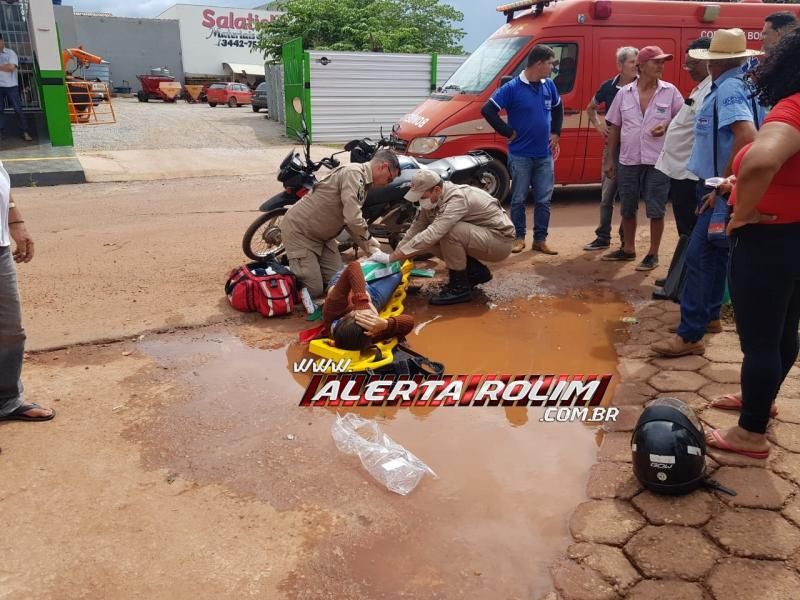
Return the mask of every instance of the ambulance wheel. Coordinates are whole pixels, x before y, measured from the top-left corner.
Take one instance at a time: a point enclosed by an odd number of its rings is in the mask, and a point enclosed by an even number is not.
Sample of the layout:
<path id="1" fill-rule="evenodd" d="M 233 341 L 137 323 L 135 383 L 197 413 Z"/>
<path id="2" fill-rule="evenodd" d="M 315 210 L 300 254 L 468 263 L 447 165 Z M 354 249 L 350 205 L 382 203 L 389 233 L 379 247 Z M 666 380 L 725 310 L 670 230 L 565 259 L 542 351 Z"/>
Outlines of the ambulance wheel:
<path id="1" fill-rule="evenodd" d="M 506 167 L 503 162 L 497 159 L 493 159 L 486 167 L 484 171 L 480 177 L 473 185 L 482 189 L 498 199 L 502 203 L 506 198 L 510 189 L 510 176 Z"/>
<path id="2" fill-rule="evenodd" d="M 139 102 L 148 102 L 148 97 L 147 93 L 143 91 L 139 91 L 138 93 L 137 91 L 137 98 Z"/>

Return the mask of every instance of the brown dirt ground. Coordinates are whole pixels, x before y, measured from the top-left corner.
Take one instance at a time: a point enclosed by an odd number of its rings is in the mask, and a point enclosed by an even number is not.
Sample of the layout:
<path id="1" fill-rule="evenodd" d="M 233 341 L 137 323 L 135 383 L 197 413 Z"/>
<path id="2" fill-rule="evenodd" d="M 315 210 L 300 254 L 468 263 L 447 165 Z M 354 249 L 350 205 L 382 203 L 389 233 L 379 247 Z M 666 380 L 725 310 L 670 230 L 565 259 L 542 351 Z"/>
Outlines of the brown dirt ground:
<path id="1" fill-rule="evenodd" d="M 531 598 L 548 589 L 547 566 L 567 548 L 567 517 L 581 500 L 595 449 L 591 432 L 521 428 L 514 419 L 471 422 L 443 414 L 390 416 L 388 424 L 400 443 L 413 439 L 419 456 L 441 466 L 440 480 L 401 499 L 374 485 L 359 465 L 339 458 L 329 438 L 330 412 L 302 413 L 296 408 L 298 384 L 287 375 L 287 363 L 301 355 L 296 349 L 282 350 L 307 323 L 300 317 L 272 322 L 230 310 L 221 289 L 229 269 L 243 262 L 239 242 L 261 199 L 278 191 L 268 177 L 233 178 L 91 185 L 14 191 L 37 243 L 37 257 L 19 270 L 30 353 L 23 376 L 30 399 L 55 407 L 60 413 L 51 424 L 0 424 L 0 509 L 6 517 L 0 544 L 0 596 L 11 598 Z M 506 309 L 510 319 L 525 319 L 524 335 L 531 340 L 532 369 L 579 370 L 581 346 L 589 365 L 613 369 L 618 317 L 649 295 L 653 274 L 635 273 L 630 265 L 602 262 L 578 249 L 592 238 L 597 212 L 593 190 L 561 194 L 553 215 L 550 241 L 563 253 L 553 259 L 525 251 L 498 267 L 486 294 L 494 309 L 478 304 L 458 316 L 478 324 Z M 602 322 L 603 327 L 566 331 L 558 318 L 566 314 L 576 323 Z M 574 435 L 558 453 L 530 440 L 537 437 L 550 444 Z M 432 317 L 422 299 L 412 301 L 421 322 Z M 438 439 L 448 441 L 445 457 L 432 457 Z M 674 246 L 674 226 L 669 222 L 664 249 Z M 527 534 L 534 523 L 539 527 L 536 540 Z"/>

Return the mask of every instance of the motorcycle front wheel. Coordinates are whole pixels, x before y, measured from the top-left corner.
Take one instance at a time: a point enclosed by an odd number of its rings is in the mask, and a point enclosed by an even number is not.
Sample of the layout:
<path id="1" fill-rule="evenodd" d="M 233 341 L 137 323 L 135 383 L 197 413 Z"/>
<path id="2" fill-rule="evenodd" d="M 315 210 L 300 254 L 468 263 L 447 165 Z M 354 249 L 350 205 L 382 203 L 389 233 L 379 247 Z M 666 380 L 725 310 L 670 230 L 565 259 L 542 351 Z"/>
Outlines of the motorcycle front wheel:
<path id="1" fill-rule="evenodd" d="M 255 261 L 262 261 L 268 258 L 279 260 L 285 252 L 280 229 L 280 224 L 288 209 L 287 206 L 271 210 L 260 215 L 248 228 L 243 236 L 242 249 L 246 256 Z"/>

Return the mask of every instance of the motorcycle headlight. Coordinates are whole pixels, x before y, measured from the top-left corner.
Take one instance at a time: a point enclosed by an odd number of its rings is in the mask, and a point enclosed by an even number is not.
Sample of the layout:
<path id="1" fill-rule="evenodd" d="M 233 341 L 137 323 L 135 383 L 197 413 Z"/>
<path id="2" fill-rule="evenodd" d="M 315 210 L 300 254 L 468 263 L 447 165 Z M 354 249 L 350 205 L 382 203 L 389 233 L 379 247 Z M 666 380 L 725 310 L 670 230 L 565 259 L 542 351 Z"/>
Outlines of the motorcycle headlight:
<path id="1" fill-rule="evenodd" d="M 446 136 L 437 136 L 435 137 L 424 137 L 412 139 L 407 151 L 412 154 L 419 154 L 424 155 L 429 154 L 435 151 L 444 143 Z"/>

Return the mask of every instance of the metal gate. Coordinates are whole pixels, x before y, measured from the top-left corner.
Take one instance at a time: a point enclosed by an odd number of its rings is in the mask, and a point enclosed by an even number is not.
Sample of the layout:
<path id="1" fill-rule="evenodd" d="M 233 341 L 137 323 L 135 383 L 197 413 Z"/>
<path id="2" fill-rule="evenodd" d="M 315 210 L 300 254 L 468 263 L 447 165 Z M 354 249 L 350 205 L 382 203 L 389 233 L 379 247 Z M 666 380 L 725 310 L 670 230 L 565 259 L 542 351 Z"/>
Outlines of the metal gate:
<path id="1" fill-rule="evenodd" d="M 41 106 L 35 72 L 34 53 L 27 23 L 29 0 L 22 0 L 13 4 L 0 2 L 0 28 L 6 47 L 15 51 L 18 56 L 19 62 L 17 73 L 19 78 L 19 90 L 24 110 L 39 110 Z"/>
<path id="2" fill-rule="evenodd" d="M 285 118 L 287 135 L 293 138 L 301 127 L 301 117 L 295 112 L 292 101 L 296 98 L 300 98 L 306 118 L 306 123 L 310 135 L 311 129 L 311 122 L 309 109 L 310 105 L 310 96 L 309 92 L 310 78 L 308 71 L 308 54 L 303 51 L 302 38 L 297 38 L 283 45 L 282 53 L 284 73 L 285 101 Z"/>

